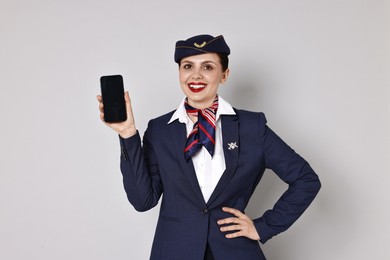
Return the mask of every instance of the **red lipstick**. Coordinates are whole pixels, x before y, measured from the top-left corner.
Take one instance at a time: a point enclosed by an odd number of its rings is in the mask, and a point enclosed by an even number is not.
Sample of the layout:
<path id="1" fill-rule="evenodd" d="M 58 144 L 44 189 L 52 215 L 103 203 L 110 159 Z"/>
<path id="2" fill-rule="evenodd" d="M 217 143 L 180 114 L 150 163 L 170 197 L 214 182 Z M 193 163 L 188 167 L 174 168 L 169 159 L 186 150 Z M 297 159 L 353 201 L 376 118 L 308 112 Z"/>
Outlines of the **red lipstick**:
<path id="1" fill-rule="evenodd" d="M 187 84 L 188 87 L 192 92 L 197 93 L 203 90 L 207 85 L 208 84 L 197 82 L 192 82 Z"/>

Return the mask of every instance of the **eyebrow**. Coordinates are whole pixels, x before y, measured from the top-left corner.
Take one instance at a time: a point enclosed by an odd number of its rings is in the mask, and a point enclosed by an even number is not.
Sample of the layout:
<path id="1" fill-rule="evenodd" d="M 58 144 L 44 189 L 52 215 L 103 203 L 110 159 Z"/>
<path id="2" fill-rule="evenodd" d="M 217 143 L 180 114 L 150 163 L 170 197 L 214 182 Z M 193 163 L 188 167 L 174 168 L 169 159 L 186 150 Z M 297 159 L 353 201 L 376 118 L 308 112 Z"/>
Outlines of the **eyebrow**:
<path id="1" fill-rule="evenodd" d="M 210 63 L 216 64 L 216 62 L 208 60 L 204 61 L 202 61 L 201 64 Z M 182 63 L 189 63 L 193 64 L 196 63 L 188 60 L 182 60 L 181 64 Z"/>

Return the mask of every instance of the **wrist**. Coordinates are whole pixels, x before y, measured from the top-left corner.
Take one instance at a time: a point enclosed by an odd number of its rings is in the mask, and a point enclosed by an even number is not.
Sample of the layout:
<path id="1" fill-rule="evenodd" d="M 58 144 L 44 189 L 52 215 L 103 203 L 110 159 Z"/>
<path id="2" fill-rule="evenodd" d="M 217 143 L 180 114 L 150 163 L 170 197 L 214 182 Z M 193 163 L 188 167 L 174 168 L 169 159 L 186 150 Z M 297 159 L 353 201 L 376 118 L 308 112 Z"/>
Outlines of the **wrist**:
<path id="1" fill-rule="evenodd" d="M 117 133 L 124 139 L 130 138 L 130 137 L 134 136 L 137 132 L 136 128 L 130 128 L 125 130 Z"/>

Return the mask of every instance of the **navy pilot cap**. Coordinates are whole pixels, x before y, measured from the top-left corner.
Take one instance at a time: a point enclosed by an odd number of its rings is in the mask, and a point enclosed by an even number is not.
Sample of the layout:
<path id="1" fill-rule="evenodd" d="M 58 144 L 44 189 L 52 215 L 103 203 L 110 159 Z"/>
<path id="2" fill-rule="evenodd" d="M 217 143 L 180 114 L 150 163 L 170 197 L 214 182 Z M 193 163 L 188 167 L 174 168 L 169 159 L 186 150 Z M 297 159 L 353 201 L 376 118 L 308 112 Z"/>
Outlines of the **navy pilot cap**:
<path id="1" fill-rule="evenodd" d="M 230 49 L 226 43 L 222 35 L 215 37 L 208 35 L 198 35 L 185 40 L 181 40 L 176 42 L 176 46 L 175 50 L 174 59 L 176 63 L 179 63 L 181 59 L 189 56 L 207 53 L 218 53 L 225 54 L 227 57 L 230 53 Z"/>

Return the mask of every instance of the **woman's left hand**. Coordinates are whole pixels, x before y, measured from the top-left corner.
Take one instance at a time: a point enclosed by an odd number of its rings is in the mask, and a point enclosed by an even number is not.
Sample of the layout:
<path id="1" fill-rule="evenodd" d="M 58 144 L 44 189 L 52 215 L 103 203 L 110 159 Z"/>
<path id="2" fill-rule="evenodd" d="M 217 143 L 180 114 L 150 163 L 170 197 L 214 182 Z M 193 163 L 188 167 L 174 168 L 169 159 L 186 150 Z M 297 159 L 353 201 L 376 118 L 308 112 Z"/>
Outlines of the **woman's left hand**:
<path id="1" fill-rule="evenodd" d="M 256 229 L 252 220 L 246 215 L 240 211 L 236 209 L 227 207 L 223 207 L 222 210 L 226 212 L 230 213 L 235 216 L 219 220 L 217 223 L 220 225 L 227 225 L 220 228 L 221 232 L 235 231 L 237 232 L 230 233 L 225 235 L 226 238 L 234 238 L 243 236 L 253 240 L 260 240 L 260 237 Z"/>

